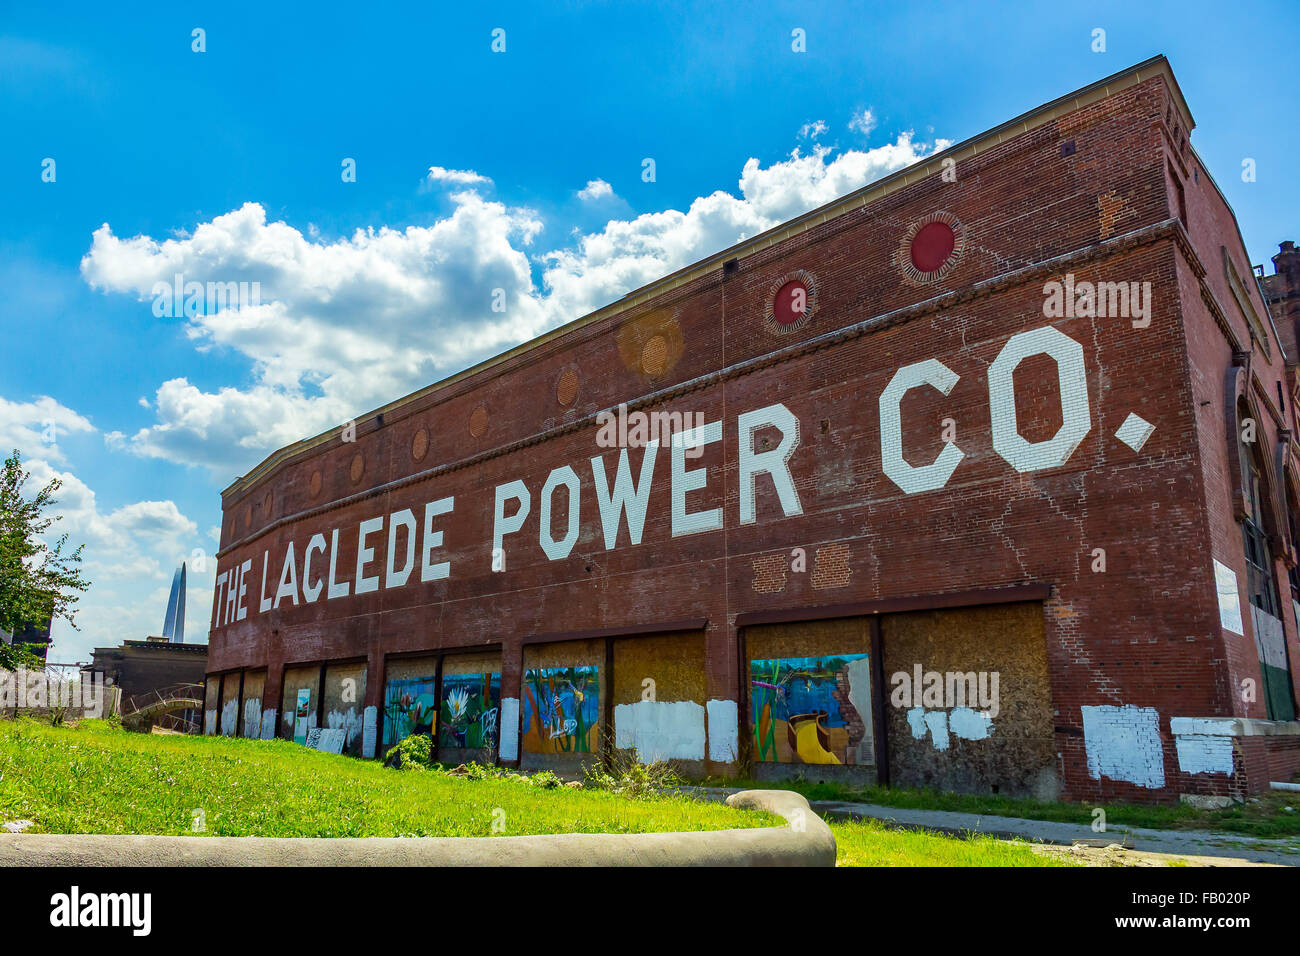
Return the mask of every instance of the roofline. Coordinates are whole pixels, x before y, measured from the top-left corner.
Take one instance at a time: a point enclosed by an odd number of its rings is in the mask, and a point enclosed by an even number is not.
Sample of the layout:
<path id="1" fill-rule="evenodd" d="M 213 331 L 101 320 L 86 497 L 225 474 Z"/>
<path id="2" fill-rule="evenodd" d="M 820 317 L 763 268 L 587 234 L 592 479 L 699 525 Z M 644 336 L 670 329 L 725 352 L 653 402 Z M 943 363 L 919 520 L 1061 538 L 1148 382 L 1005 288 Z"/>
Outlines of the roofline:
<path id="1" fill-rule="evenodd" d="M 1246 244 L 1234 209 L 1207 165 L 1189 140 L 1188 145 L 1192 153 L 1223 205 L 1229 212 L 1241 250 L 1245 253 L 1247 266 L 1250 270 L 1254 284 L 1264 306 L 1264 311 L 1285 367 L 1290 361 L 1276 324 L 1266 291 L 1263 287 L 1260 276 L 1255 274 L 1249 248 Z"/>
<path id="2" fill-rule="evenodd" d="M 1084 106 L 1157 76 L 1164 79 L 1189 135 L 1195 124 L 1167 58 L 1162 53 L 1035 108 L 836 199 L 643 286 L 598 309 L 463 370 L 357 417 L 353 427 L 472 377 L 559 338 L 695 280 L 733 258 L 758 252 L 921 180 L 949 159 L 956 161 L 973 156 Z M 277 450 L 222 491 L 223 498 L 252 487 L 284 460 L 328 442 L 343 432 L 343 425 Z"/>

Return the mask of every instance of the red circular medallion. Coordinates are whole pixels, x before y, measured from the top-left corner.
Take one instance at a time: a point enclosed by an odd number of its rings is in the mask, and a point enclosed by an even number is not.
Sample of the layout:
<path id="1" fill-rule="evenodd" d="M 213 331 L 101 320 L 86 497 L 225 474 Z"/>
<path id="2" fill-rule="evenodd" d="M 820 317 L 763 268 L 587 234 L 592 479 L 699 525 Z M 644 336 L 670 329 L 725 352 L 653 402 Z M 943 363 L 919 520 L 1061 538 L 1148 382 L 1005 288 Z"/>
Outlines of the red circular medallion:
<path id="1" fill-rule="evenodd" d="M 910 258 L 915 269 L 922 273 L 930 273 L 939 270 L 947 261 L 952 254 L 956 244 L 956 238 L 953 228 L 944 222 L 936 221 L 927 224 L 918 231 L 912 240 L 910 248 Z"/>
<path id="2" fill-rule="evenodd" d="M 809 293 L 807 287 L 802 281 L 793 280 L 784 284 L 775 295 L 773 314 L 777 323 L 783 326 L 791 325 L 801 321 L 806 317 L 809 307 Z"/>

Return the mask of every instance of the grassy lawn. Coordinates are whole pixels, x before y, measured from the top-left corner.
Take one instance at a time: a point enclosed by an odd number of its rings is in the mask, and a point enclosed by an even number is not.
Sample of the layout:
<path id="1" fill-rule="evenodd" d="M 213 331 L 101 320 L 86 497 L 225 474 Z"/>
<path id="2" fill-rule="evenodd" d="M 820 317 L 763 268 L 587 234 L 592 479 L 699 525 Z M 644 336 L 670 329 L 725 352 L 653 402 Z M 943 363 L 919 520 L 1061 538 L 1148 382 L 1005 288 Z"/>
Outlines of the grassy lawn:
<path id="1" fill-rule="evenodd" d="M 378 763 L 311 751 L 289 742 L 128 733 L 92 720 L 70 729 L 24 719 L 0 721 L 0 821 L 27 819 L 36 823 L 28 832 L 192 835 L 193 812 L 202 809 L 207 835 L 309 837 L 491 836 L 495 818 L 504 825 L 500 835 L 582 832 L 631 833 L 781 826 L 780 817 L 677 797 L 632 799 L 604 792 L 566 788 L 544 789 L 514 779 L 465 779 L 434 771 L 396 771 Z"/>
<path id="2" fill-rule="evenodd" d="M 800 793 L 809 799 L 860 802 L 907 809 L 952 811 L 1091 825 L 1095 806 L 1105 809 L 1108 828 L 1136 827 L 1177 830 L 1215 830 L 1262 838 L 1283 839 L 1300 835 L 1300 794 L 1270 791 L 1258 795 L 1255 800 L 1214 811 L 1198 810 L 1184 805 L 1154 806 L 1127 804 L 1093 804 L 1078 802 L 1046 802 L 995 795 L 963 795 L 925 789 L 862 787 L 792 781 L 777 783 L 748 780 L 714 779 L 704 782 L 715 786 L 789 789 Z"/>
<path id="3" fill-rule="evenodd" d="M 967 867 L 1033 867 L 1078 865 L 1063 859 L 1039 855 L 1025 842 L 999 840 L 988 836 L 974 835 L 966 839 L 909 830 L 891 829 L 874 820 L 858 822 L 829 822 L 837 843 L 837 865 L 851 867 L 912 866 Z"/>
<path id="4" fill-rule="evenodd" d="M 502 835 L 577 832 L 628 833 L 780 826 L 779 817 L 681 797 L 630 798 L 601 791 L 560 787 L 547 789 L 509 778 L 469 779 L 433 770 L 404 772 L 383 768 L 379 763 L 320 753 L 286 742 L 124 732 L 93 720 L 68 728 L 24 719 L 0 721 L 0 821 L 26 819 L 35 823 L 27 832 L 193 835 L 194 811 L 202 809 L 206 835 L 358 837 L 385 836 L 492 836 L 494 818 L 503 821 Z M 1026 844 L 975 836 L 970 839 L 891 829 L 873 821 L 832 823 L 840 866 L 1056 866 L 1072 864 L 1036 855 Z"/>

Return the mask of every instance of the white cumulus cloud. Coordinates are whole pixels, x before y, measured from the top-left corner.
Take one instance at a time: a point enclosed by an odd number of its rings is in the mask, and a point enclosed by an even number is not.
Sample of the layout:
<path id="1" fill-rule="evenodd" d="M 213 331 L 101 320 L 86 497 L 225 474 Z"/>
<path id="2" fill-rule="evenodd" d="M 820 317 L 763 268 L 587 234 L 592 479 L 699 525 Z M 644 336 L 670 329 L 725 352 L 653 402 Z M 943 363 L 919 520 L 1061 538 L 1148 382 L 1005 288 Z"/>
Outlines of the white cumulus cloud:
<path id="1" fill-rule="evenodd" d="M 580 200 L 587 201 L 591 201 L 611 196 L 613 195 L 613 187 L 607 182 L 600 178 L 588 181 L 585 188 L 577 192 L 577 196 Z"/>
<path id="2" fill-rule="evenodd" d="M 457 170 L 436 166 L 430 166 L 425 180 L 430 183 L 445 183 L 460 186 L 487 185 L 493 183 L 490 178 L 471 170 Z"/>
<path id="3" fill-rule="evenodd" d="M 848 128 L 852 131 L 857 131 L 864 135 L 871 133 L 877 127 L 877 120 L 871 108 L 868 107 L 854 114 L 851 118 L 848 124 Z"/>
<path id="4" fill-rule="evenodd" d="M 16 447 L 26 455 L 39 454 L 48 461 L 59 462 L 65 459 L 58 445 L 59 437 L 70 433 L 93 432 L 95 427 L 84 417 L 48 396 L 42 396 L 31 402 L 9 401 L 0 396 L 0 457 L 7 457 Z"/>
<path id="5" fill-rule="evenodd" d="M 824 133 L 828 130 L 828 126 L 822 119 L 803 124 L 800 129 L 798 135 L 803 139 L 814 138 Z"/>
<path id="6" fill-rule="evenodd" d="M 180 319 L 198 349 L 225 348 L 244 355 L 252 368 L 252 382 L 206 390 L 183 377 L 161 382 L 152 400 L 156 421 L 130 435 L 110 434 L 109 442 L 138 454 L 208 468 L 229 481 L 275 449 L 318 433 L 595 309 L 647 283 L 878 179 L 949 145 L 944 139 L 922 144 L 905 132 L 893 142 L 872 149 L 842 151 L 818 145 L 766 166 L 751 157 L 741 170 L 736 193 L 720 190 L 693 200 L 684 210 L 670 209 L 614 220 L 558 249 L 536 250 L 532 245 L 544 226 L 535 211 L 485 199 L 470 187 L 451 192 L 452 212 L 429 226 L 358 229 L 351 237 L 323 242 L 282 221 L 268 221 L 263 205 L 249 202 L 176 238 L 119 237 L 107 223 L 96 230 L 80 271 L 94 288 L 147 300 L 156 281 L 260 282 L 260 303 Z M 479 173 L 431 168 L 441 181 L 489 182 Z M 582 193 L 613 194 L 607 182 L 592 179 Z M 504 298 L 505 311 L 492 310 Z"/>

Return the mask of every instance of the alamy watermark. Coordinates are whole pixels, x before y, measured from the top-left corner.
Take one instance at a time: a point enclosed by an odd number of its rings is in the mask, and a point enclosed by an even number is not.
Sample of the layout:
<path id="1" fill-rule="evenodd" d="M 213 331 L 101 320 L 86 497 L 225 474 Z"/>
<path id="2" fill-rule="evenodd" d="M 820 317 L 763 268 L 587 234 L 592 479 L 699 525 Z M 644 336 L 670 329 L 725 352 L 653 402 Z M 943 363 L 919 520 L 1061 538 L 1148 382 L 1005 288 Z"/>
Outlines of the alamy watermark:
<path id="1" fill-rule="evenodd" d="M 1073 273 L 1066 273 L 1063 281 L 1049 280 L 1043 287 L 1044 300 L 1043 315 L 1049 318 L 1096 317 L 1107 318 L 1130 318 L 1134 328 L 1145 328 L 1150 325 L 1152 295 L 1150 282 L 1077 282 Z"/>
<path id="2" fill-rule="evenodd" d="M 921 663 L 916 663 L 912 672 L 900 671 L 891 675 L 890 682 L 893 687 L 890 696 L 890 705 L 902 709 L 921 707 L 929 709 L 963 707 L 987 711 L 990 720 L 996 718 L 1000 710 L 999 693 L 1000 673 L 995 671 L 947 672 L 925 671 Z"/>
<path id="3" fill-rule="evenodd" d="M 671 445 L 673 435 L 703 427 L 706 423 L 704 412 L 669 412 L 657 411 L 649 413 L 639 411 L 627 412 L 627 404 L 620 404 L 616 411 L 603 411 L 597 414 L 598 430 L 595 443 L 602 448 L 634 448 L 643 447 L 655 440 L 661 448 Z M 684 451 L 685 457 L 698 458 L 704 454 L 703 443 L 686 444 Z"/>
<path id="4" fill-rule="evenodd" d="M 51 910 L 49 920 L 51 926 L 57 928 L 129 928 L 135 937 L 150 936 L 152 899 L 151 892 L 82 892 L 78 885 L 72 885 L 67 893 L 56 893 L 50 897 Z"/>
<path id="5" fill-rule="evenodd" d="M 230 309 L 241 309 L 259 306 L 261 302 L 260 281 L 218 282 L 211 281 L 204 283 L 192 280 L 186 281 L 183 275 L 178 273 L 170 284 L 161 280 L 152 287 L 154 317 L 191 318 L 201 314 L 211 314 Z"/>
<path id="6" fill-rule="evenodd" d="M 21 667 L 14 671 L 0 670 L 0 710 L 77 710 L 83 717 L 95 719 L 104 715 L 106 694 L 103 675 L 97 672 L 83 672 L 79 680 L 69 680 L 40 671 L 30 671 Z"/>

